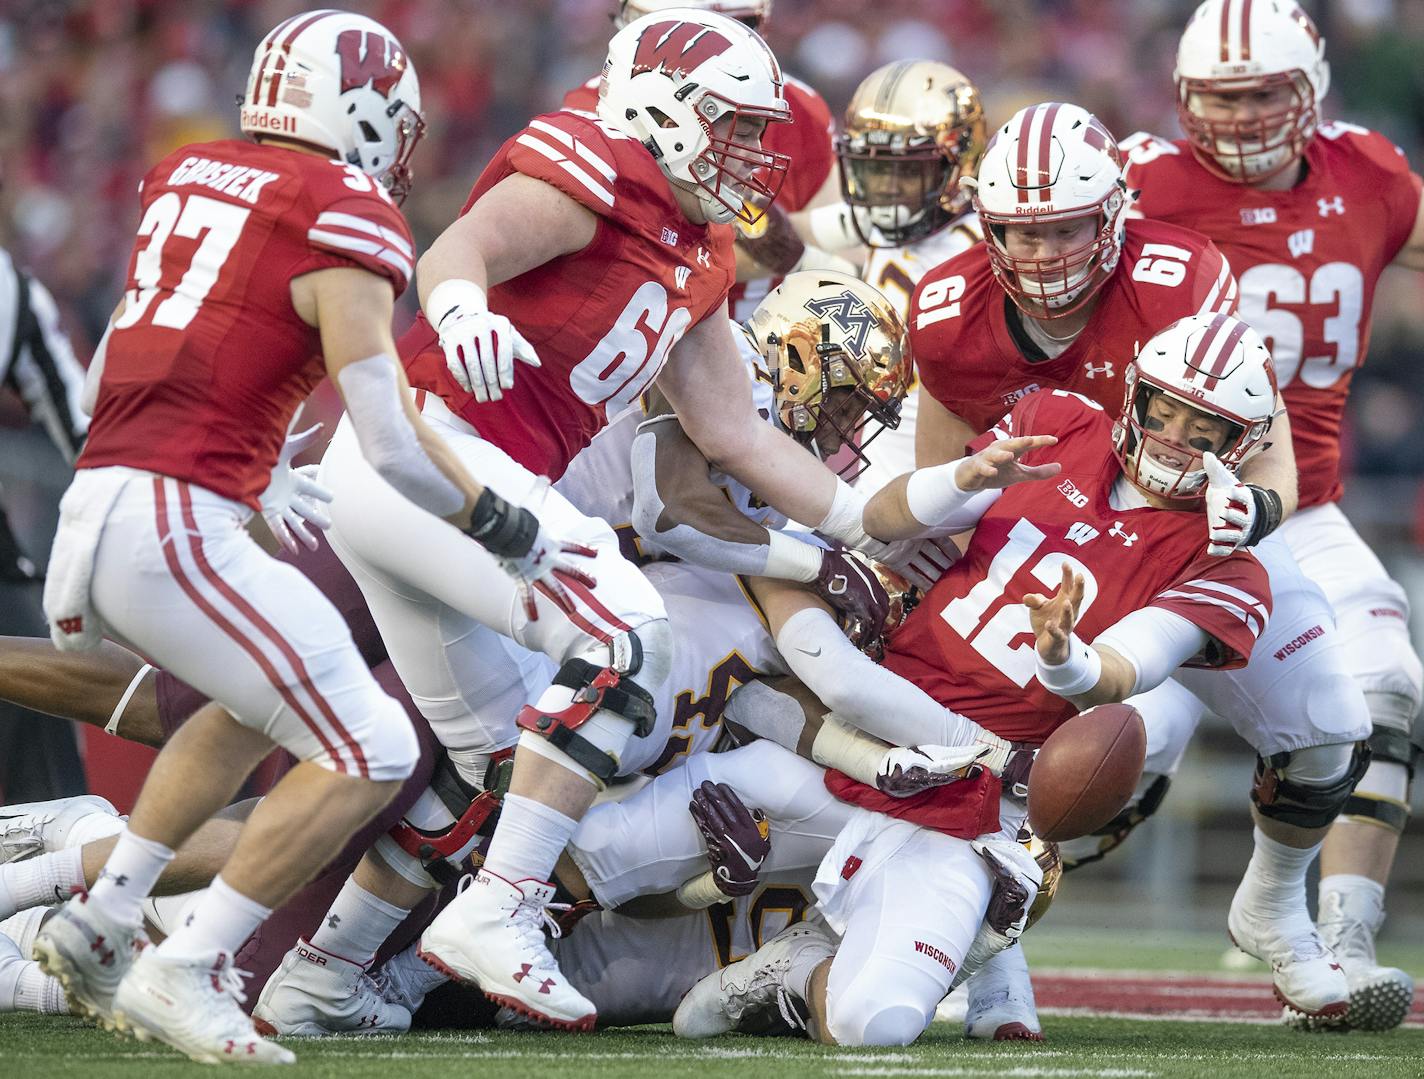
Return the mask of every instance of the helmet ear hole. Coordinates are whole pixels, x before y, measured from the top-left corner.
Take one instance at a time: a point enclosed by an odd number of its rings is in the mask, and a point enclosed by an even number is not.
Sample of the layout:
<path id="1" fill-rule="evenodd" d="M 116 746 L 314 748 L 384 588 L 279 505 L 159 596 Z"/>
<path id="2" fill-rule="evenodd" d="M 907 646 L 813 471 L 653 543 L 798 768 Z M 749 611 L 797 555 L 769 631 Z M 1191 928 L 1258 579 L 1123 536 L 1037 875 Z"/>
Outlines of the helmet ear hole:
<path id="1" fill-rule="evenodd" d="M 359 126 L 363 139 L 368 142 L 380 142 L 380 136 L 369 122 L 363 120 L 359 122 Z"/>
<path id="2" fill-rule="evenodd" d="M 786 347 L 786 353 L 787 365 L 794 371 L 800 374 L 805 374 L 807 369 L 796 345 L 788 343 Z"/>

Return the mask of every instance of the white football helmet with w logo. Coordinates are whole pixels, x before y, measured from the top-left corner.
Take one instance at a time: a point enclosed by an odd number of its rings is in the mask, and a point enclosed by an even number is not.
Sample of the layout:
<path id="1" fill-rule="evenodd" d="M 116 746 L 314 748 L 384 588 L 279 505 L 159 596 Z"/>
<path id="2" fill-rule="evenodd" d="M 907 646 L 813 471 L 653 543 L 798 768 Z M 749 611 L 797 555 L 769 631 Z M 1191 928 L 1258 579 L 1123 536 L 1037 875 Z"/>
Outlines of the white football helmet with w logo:
<path id="1" fill-rule="evenodd" d="M 783 76 L 774 55 L 756 33 L 738 21 L 712 12 L 672 10 L 643 16 L 618 32 L 611 40 L 600 86 L 599 117 L 608 125 L 642 142 L 671 181 L 695 191 L 710 220 L 724 223 L 736 217 L 753 224 L 778 193 L 790 158 L 761 148 L 761 135 L 767 122 L 789 122 L 791 117 L 783 92 Z"/>
<path id="2" fill-rule="evenodd" d="M 425 128 L 420 113 L 420 92 L 416 72 L 396 37 L 379 23 L 366 17 L 338 10 L 318 10 L 297 15 L 276 26 L 258 45 L 240 112 L 240 127 L 249 135 L 283 138 L 328 151 L 384 184 L 395 198 L 402 198 L 410 186 L 409 157 Z"/>
<path id="3" fill-rule="evenodd" d="M 1187 499 L 1205 496 L 1207 481 L 1202 450 L 1164 442 L 1148 423 L 1148 408 L 1154 396 L 1164 394 L 1194 409 L 1229 423 L 1228 440 L 1215 454 L 1232 472 L 1261 450 L 1274 413 L 1278 388 L 1270 355 L 1260 335 L 1240 319 L 1223 313 L 1184 317 L 1153 336 L 1124 371 L 1124 406 L 1113 429 L 1114 448 L 1128 478 L 1143 490 L 1171 498 Z M 1170 465 L 1159 459 L 1165 455 L 1178 463 Z"/>
<path id="4" fill-rule="evenodd" d="M 976 176 L 963 178 L 960 184 L 974 191 L 973 206 L 984 225 L 991 270 L 1022 311 L 1038 320 L 1059 317 L 1080 309 L 1108 278 L 1117 265 L 1124 236 L 1126 197 L 1122 177 L 1123 161 L 1114 138 L 1096 117 L 1077 105 L 1047 101 L 1019 111 L 993 135 L 979 164 Z M 1090 216 L 1097 221 L 1090 240 L 1063 254 L 1045 258 L 1014 257 L 1005 244 L 1005 226 L 1076 221 Z"/>
<path id="5" fill-rule="evenodd" d="M 1293 0 L 1207 0 L 1198 7 L 1180 39 L 1175 75 L 1179 116 L 1195 156 L 1212 173 L 1231 182 L 1262 181 L 1288 167 L 1300 156 L 1319 124 L 1319 105 L 1329 88 L 1329 67 L 1324 58 L 1325 43 L 1311 19 Z M 1241 117 L 1213 115 L 1201 95 L 1232 95 L 1271 90 L 1278 87 L 1290 88 L 1287 103 Z"/>

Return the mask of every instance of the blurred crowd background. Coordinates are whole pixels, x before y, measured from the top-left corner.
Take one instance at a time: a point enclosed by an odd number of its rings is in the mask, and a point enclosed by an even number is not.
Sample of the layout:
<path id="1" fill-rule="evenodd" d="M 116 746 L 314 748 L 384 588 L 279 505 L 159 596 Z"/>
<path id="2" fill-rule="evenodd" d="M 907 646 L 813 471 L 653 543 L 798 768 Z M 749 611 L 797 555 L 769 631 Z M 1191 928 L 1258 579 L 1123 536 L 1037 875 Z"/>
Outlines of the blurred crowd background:
<path id="1" fill-rule="evenodd" d="M 137 220 L 136 184 L 152 162 L 182 143 L 237 134 L 235 98 L 243 89 L 254 45 L 278 20 L 317 3 L 307 0 L 0 0 L 0 243 L 52 289 L 84 361 L 118 297 Z M 838 115 L 860 79 L 878 65 L 899 58 L 940 58 L 961 68 L 981 87 L 992 124 L 1033 100 L 1068 99 L 1092 109 L 1120 139 L 1139 129 L 1178 136 L 1171 76 L 1175 43 L 1195 3 L 1185 0 L 777 0 L 765 35 L 787 70 L 818 88 Z M 423 247 L 451 220 L 483 166 L 501 142 L 600 69 L 615 0 L 355 0 L 344 5 L 384 21 L 402 39 L 419 72 L 429 130 L 414 159 L 416 186 L 404 208 Z M 1424 278 L 1392 270 L 1377 294 L 1370 359 L 1354 384 L 1347 435 L 1350 484 L 1345 509 L 1415 598 L 1417 639 L 1424 643 L 1424 363 Z M 1325 114 L 1377 128 L 1402 145 L 1417 171 L 1424 160 L 1424 0 L 1302 0 L 1327 39 L 1333 79 Z M 1220 816 L 1244 844 L 1244 807 L 1251 760 L 1228 732 L 1207 732 L 1179 785 L 1186 789 L 1148 829 L 1157 839 L 1196 837 L 1187 856 L 1182 845 L 1134 837 L 1142 858 L 1119 863 L 1106 878 L 1141 878 L 1166 900 L 1186 885 L 1205 887 L 1239 873 L 1240 858 L 1223 856 L 1208 826 Z M 68 471 L 12 402 L 1 399 L 0 478 L 16 529 L 42 559 Z M 1396 866 L 1407 895 L 1424 895 L 1424 862 L 1414 837 Z M 1398 898 L 1390 906 L 1401 915 L 1410 903 Z"/>

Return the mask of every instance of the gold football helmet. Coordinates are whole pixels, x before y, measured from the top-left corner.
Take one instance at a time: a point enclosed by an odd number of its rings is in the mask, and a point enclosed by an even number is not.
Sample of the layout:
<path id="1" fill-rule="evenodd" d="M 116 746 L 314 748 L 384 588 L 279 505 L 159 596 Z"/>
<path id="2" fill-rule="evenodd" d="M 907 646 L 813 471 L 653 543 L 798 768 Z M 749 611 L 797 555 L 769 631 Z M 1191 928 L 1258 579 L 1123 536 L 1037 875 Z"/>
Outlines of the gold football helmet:
<path id="1" fill-rule="evenodd" d="M 870 247 L 900 247 L 935 233 L 968 208 L 969 195 L 960 191 L 960 178 L 974 174 L 987 142 L 984 112 L 977 88 L 957 69 L 935 61 L 898 61 L 877 69 L 859 85 L 847 109 L 843 133 L 836 138 L 843 198 L 851 208 L 851 217 L 859 237 Z"/>
<path id="2" fill-rule="evenodd" d="M 893 304 L 875 288 L 853 276 L 835 271 L 804 271 L 790 275 L 761 302 L 744 328 L 770 371 L 779 421 L 785 430 L 825 460 L 845 447 L 854 457 L 842 472 L 867 463 L 863 448 L 883 429 L 898 427 L 901 403 L 914 375 L 905 326 Z"/>

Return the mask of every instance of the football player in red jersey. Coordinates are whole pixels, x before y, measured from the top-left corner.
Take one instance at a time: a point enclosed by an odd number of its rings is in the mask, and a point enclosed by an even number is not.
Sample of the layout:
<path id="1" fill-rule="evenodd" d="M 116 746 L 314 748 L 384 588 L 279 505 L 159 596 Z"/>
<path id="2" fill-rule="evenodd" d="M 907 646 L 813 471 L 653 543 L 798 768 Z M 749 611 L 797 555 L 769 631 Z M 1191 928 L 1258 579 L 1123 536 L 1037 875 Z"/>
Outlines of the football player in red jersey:
<path id="1" fill-rule="evenodd" d="M 1330 82 L 1323 41 L 1309 17 L 1291 0 L 1211 0 L 1198 8 L 1180 40 L 1175 77 L 1184 139 L 1171 142 L 1140 133 L 1125 142 L 1128 188 L 1139 196 L 1132 212 L 1196 229 L 1214 239 L 1239 276 L 1241 316 L 1265 336 L 1274 355 L 1300 468 L 1299 511 L 1283 523 L 1279 534 L 1333 606 L 1347 667 L 1365 694 L 1373 724 L 1371 765 L 1327 837 L 1321 856 L 1320 932 L 1344 966 L 1351 988 L 1350 1026 L 1387 1030 L 1404 1020 L 1412 1000 L 1412 980 L 1402 971 L 1378 965 L 1373 941 L 1384 918 L 1383 890 L 1409 810 L 1410 778 L 1421 754 L 1418 721 L 1424 675 L 1408 634 L 1408 599 L 1340 512 L 1340 429 L 1353 373 L 1366 357 L 1374 289 L 1386 265 L 1424 269 L 1424 214 L 1420 177 L 1387 138 L 1351 124 L 1321 122 L 1320 106 Z M 1225 542 L 1236 542 L 1254 526 L 1254 502 L 1243 502 Z"/>
<path id="2" fill-rule="evenodd" d="M 665 678 L 671 653 L 667 618 L 655 589 L 621 554 L 608 523 L 584 516 L 549 485 L 617 411 L 633 405 L 655 380 L 708 460 L 787 516 L 883 556 L 894 553 L 862 532 L 863 498 L 756 413 L 724 304 L 733 276 L 729 220 L 751 218 L 776 195 L 786 160 L 759 145 L 764 126 L 787 119 L 779 66 L 763 42 L 742 24 L 717 14 L 681 12 L 635 21 L 612 38 L 597 118 L 565 110 L 539 117 L 503 146 L 477 182 L 465 210 L 420 260 L 423 316 L 401 343 L 411 382 L 424 391 L 423 414 L 455 454 L 479 467 L 494 488 L 591 549 L 598 588 L 576 586 L 576 610 L 558 611 L 540 590 L 527 606 L 488 574 L 452 567 L 449 530 L 433 516 L 409 509 L 363 461 L 344 422 L 324 459 L 321 478 L 334 492 L 332 542 L 361 584 L 399 672 L 467 781 L 479 789 L 490 754 L 518 743 L 522 748 L 483 873 L 425 934 L 426 955 L 502 1000 L 556 1025 L 584 1029 L 596 1021 L 592 1006 L 564 982 L 539 933 L 552 865 L 599 785 L 661 753 L 670 719 L 649 706 L 650 690 Z M 340 900 L 341 955 L 361 961 L 387 926 L 433 884 L 420 859 L 383 842 Z M 522 686 L 530 705 L 514 716 L 491 703 L 517 679 L 509 640 L 561 663 L 553 687 Z"/>
<path id="3" fill-rule="evenodd" d="M 835 253 L 859 242 L 850 232 L 837 195 L 833 153 L 834 121 L 828 106 L 816 89 L 788 74 L 782 86 L 792 121 L 769 128 L 762 142 L 765 148 L 785 155 L 789 162 L 785 181 L 775 203 L 755 221 L 740 223 L 737 245 L 737 279 L 729 297 L 729 311 L 736 322 L 745 322 L 763 299 L 791 272 L 808 269 L 831 269 L 854 273 L 853 265 Z M 772 0 L 620 0 L 612 21 L 619 29 L 643 16 L 673 8 L 713 11 L 733 18 L 759 32 L 771 16 Z M 600 79 L 597 75 L 564 95 L 563 107 L 596 115 Z M 830 232 L 828 251 L 818 247 L 815 238 L 818 229 Z M 809 215 L 820 210 L 815 221 Z"/>
<path id="4" fill-rule="evenodd" d="M 1264 629 L 1272 605 L 1264 567 L 1253 557 L 1228 566 L 1202 549 L 1204 458 L 1214 452 L 1237 466 L 1259 451 L 1273 414 L 1269 355 L 1254 332 L 1215 335 L 1215 317 L 1192 316 L 1155 335 L 1124 373 L 1129 389 L 1116 413 L 1063 390 L 1027 395 L 962 458 L 897 479 L 873 498 L 866 515 L 889 535 L 913 523 L 975 528 L 963 559 L 943 577 L 888 640 L 882 672 L 831 635 L 825 611 L 774 601 L 767 607 L 786 661 L 836 716 L 898 742 L 926 734 L 978 749 L 1040 742 L 1079 708 L 1127 697 L 1161 682 L 1183 663 L 1231 667 L 1246 662 Z M 673 1020 L 679 1032 L 705 1035 L 732 1028 L 784 994 L 810 1010 L 812 1036 L 844 1045 L 910 1043 L 925 1029 L 943 995 L 980 959 L 969 954 L 999 872 L 1017 876 L 1026 906 L 1038 880 L 1013 840 L 1024 817 L 1022 792 L 993 766 L 934 790 L 890 798 L 884 776 L 828 775 L 828 789 L 861 807 L 822 862 L 815 886 L 820 910 L 842 939 L 838 949 L 800 933 L 779 940 L 693 989 Z"/>
<path id="5" fill-rule="evenodd" d="M 153 168 L 140 188 L 143 212 L 123 303 L 110 324 L 90 437 L 64 500 L 44 597 L 56 645 L 91 648 L 106 632 L 152 658 L 226 706 L 184 727 L 162 752 L 98 883 L 51 919 L 34 946 L 47 968 L 65 981 L 72 1003 L 106 1024 L 146 1031 L 200 1060 L 291 1061 L 292 1053 L 258 1037 L 239 1005 L 241 981 L 231 957 L 258 924 L 392 796 L 416 760 L 415 738 L 399 705 L 378 688 L 336 610 L 301 575 L 264 555 L 241 528 L 270 482 L 294 487 L 278 457 L 292 412 L 325 372 L 333 376 L 372 462 L 408 497 L 484 542 L 531 585 L 562 557 L 531 516 L 476 483 L 406 403 L 390 327 L 393 300 L 414 271 L 410 235 L 390 196 L 408 184 L 407 161 L 421 130 L 418 82 L 400 45 L 378 22 L 339 12 L 317 10 L 282 22 L 257 48 L 240 122 L 255 141 L 224 141 L 181 147 Z M 223 803 L 275 742 L 302 760 L 250 820 L 227 866 L 186 926 L 142 955 L 139 905 L 179 844 Z"/>
<path id="6" fill-rule="evenodd" d="M 1126 201 L 1119 153 L 1095 119 L 1073 106 L 1048 104 L 1023 110 L 1000 129 L 983 158 L 974 188 L 986 242 L 927 275 L 912 302 L 911 339 L 923 382 L 916 455 L 922 465 L 955 456 L 967 433 L 992 421 L 992 408 L 1036 389 L 1074 388 L 1115 412 L 1121 402 L 1121 375 L 1137 346 L 1182 308 L 1213 310 L 1235 304 L 1235 284 L 1218 249 L 1199 234 L 1157 221 L 1122 221 Z M 1267 447 L 1224 485 L 1257 510 L 1249 534 L 1271 575 L 1276 610 L 1255 661 L 1236 672 L 1186 672 L 1138 703 L 1155 741 L 1183 748 L 1205 703 L 1233 722 L 1262 759 L 1252 801 L 1258 803 L 1256 853 L 1234 901 L 1229 925 L 1239 946 L 1272 962 L 1279 992 L 1303 1014 L 1338 1019 L 1349 990 L 1308 916 L 1304 887 L 1306 869 L 1357 768 L 1347 749 L 1370 729 L 1364 697 L 1350 684 L 1329 609 L 1320 589 L 1303 575 L 1284 543 L 1266 534 L 1295 503 L 1295 469 L 1286 417 L 1278 416 Z M 1213 553 L 1233 550 L 1241 540 L 1209 512 L 1204 519 Z M 1283 774 L 1294 778 L 1301 807 L 1274 799 L 1274 784 Z M 1218 310 L 1206 351 L 1218 335 L 1238 332 L 1241 325 Z M 1209 508 L 1217 496 L 1215 480 L 1206 491 Z M 1152 768 L 1170 774 L 1176 759 Z M 1316 702 L 1330 700 L 1327 716 Z"/>

